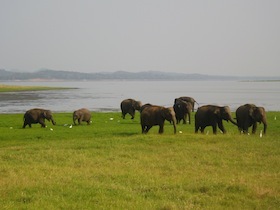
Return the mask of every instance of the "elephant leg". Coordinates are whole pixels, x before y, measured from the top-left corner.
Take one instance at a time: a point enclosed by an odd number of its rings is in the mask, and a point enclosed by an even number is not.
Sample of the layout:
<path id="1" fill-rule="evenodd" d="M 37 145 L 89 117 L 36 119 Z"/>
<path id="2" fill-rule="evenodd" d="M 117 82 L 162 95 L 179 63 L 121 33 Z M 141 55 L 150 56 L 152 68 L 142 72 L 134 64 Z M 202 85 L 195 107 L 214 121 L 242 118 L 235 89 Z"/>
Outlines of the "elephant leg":
<path id="1" fill-rule="evenodd" d="M 183 118 L 183 124 L 186 124 L 186 115 L 184 113 L 182 120 Z"/>
<path id="2" fill-rule="evenodd" d="M 254 124 L 253 122 L 252 133 L 253 134 L 257 133 L 256 132 L 257 126 L 257 122 L 255 122 Z"/>
<path id="3" fill-rule="evenodd" d="M 243 129 L 240 127 L 238 127 L 238 129 L 240 133 L 240 134 L 244 133 Z"/>
<path id="4" fill-rule="evenodd" d="M 23 128 L 25 128 L 27 124 L 26 120 L 23 125 Z"/>
<path id="5" fill-rule="evenodd" d="M 159 126 L 159 133 L 162 134 L 164 130 L 164 125 L 162 124 L 160 125 Z"/>
<path id="6" fill-rule="evenodd" d="M 222 121 L 220 121 L 219 123 L 218 121 L 218 125 L 219 129 L 223 132 L 224 135 L 226 132 L 226 131 L 223 125 Z"/>
<path id="7" fill-rule="evenodd" d="M 190 113 L 186 114 L 188 115 L 189 124 L 191 124 L 191 118 Z"/>
<path id="8" fill-rule="evenodd" d="M 134 119 L 135 115 L 135 111 L 133 109 L 130 113 L 131 117 L 131 119 Z"/>
<path id="9" fill-rule="evenodd" d="M 151 128 L 153 126 L 146 126 L 145 133 L 149 133 L 148 132 Z"/>
<path id="10" fill-rule="evenodd" d="M 88 119 L 87 124 L 90 125 L 90 120 L 89 121 Z"/>
<path id="11" fill-rule="evenodd" d="M 41 127 L 45 128 L 46 126 L 45 122 L 42 120 L 39 121 L 39 122 L 41 125 Z"/>
<path id="12" fill-rule="evenodd" d="M 195 133 L 198 133 L 199 127 L 195 126 Z"/>
<path id="13" fill-rule="evenodd" d="M 213 134 L 217 134 L 217 125 L 215 124 L 212 125 L 213 133 Z"/>
<path id="14" fill-rule="evenodd" d="M 122 112 L 122 118 L 125 119 L 125 117 L 126 113 Z"/>
<path id="15" fill-rule="evenodd" d="M 202 126 L 200 129 L 201 133 L 204 134 L 204 129 L 205 131 L 206 126 Z"/>
<path id="16" fill-rule="evenodd" d="M 179 118 L 180 117 L 176 116 L 176 124 L 179 124 L 180 123 Z"/>
<path id="17" fill-rule="evenodd" d="M 248 127 L 244 127 L 243 131 L 245 133 L 243 134 L 248 134 L 249 132 L 247 131 L 249 131 Z"/>
<path id="18" fill-rule="evenodd" d="M 146 133 L 145 132 L 146 126 L 145 125 L 141 125 L 142 130 L 142 134 Z"/>

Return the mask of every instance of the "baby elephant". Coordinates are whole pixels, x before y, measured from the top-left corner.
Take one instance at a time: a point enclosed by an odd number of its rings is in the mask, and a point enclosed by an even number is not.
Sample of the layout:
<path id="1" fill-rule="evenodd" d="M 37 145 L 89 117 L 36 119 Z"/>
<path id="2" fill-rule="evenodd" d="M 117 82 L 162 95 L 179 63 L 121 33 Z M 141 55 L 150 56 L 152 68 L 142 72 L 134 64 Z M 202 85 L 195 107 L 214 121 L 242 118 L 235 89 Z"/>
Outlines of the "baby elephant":
<path id="1" fill-rule="evenodd" d="M 84 108 L 77 110 L 73 112 L 73 122 L 76 126 L 76 120 L 78 120 L 78 122 L 80 125 L 82 121 L 88 122 L 86 123 L 89 125 L 91 121 L 91 113 L 88 109 Z"/>
<path id="2" fill-rule="evenodd" d="M 252 104 L 247 104 L 240 106 L 236 111 L 236 117 L 239 131 L 247 135 L 249 127 L 253 126 L 252 129 L 252 133 L 255 134 L 256 132 L 257 127 L 257 123 L 263 123 L 264 127 L 264 134 L 266 134 L 267 124 L 266 113 L 264 108 L 262 107 L 257 107 L 256 105 Z"/>
<path id="3" fill-rule="evenodd" d="M 24 115 L 24 121 L 23 128 L 25 128 L 27 124 L 30 128 L 32 123 L 33 124 L 40 123 L 41 125 L 41 127 L 46 127 L 45 120 L 46 118 L 49 122 L 50 120 L 54 126 L 56 124 L 53 118 L 52 113 L 50 110 L 41 109 L 37 108 L 33 109 L 31 109 L 27 111 L 26 112 Z"/>
<path id="4" fill-rule="evenodd" d="M 173 123 L 174 133 L 175 135 L 176 131 L 176 122 L 175 113 L 172 108 L 167 108 L 160 106 L 150 105 L 146 105 L 145 109 L 142 110 L 140 116 L 142 131 L 143 134 L 146 134 L 153 126 L 158 125 L 159 125 L 159 133 L 162 134 L 164 130 L 164 124 L 165 120 L 166 120 Z"/>
<path id="5" fill-rule="evenodd" d="M 139 101 L 137 101 L 133 99 L 126 99 L 122 101 L 120 105 L 122 113 L 122 118 L 125 119 L 125 116 L 127 113 L 131 115 L 131 119 L 134 119 L 135 115 L 135 110 L 139 110 L 139 112 L 142 105 L 143 104 Z"/>

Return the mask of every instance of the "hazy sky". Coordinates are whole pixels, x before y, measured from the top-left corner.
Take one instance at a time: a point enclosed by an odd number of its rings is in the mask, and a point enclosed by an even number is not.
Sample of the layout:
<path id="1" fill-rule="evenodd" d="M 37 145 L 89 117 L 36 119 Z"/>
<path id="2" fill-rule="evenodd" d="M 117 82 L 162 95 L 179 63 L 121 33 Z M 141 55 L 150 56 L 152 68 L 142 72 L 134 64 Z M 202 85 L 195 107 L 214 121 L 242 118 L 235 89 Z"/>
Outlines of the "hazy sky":
<path id="1" fill-rule="evenodd" d="M 34 71 L 43 68 L 74 71 L 89 72 L 116 71 L 121 70 L 134 72 L 151 70 L 171 72 L 194 73 L 217 75 L 255 75 L 280 76 L 280 0 L 23 0 L 0 0 L 0 68 L 8 70 L 21 70 Z"/>

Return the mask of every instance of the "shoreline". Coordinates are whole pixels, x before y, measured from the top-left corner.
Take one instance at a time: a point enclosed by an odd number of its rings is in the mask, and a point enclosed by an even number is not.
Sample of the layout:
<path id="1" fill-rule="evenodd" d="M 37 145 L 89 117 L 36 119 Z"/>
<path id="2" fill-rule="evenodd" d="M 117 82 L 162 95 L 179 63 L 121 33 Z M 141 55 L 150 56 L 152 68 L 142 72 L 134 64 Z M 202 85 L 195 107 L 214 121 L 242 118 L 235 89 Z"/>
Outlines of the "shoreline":
<path id="1" fill-rule="evenodd" d="M 63 87 L 57 87 L 39 86 L 26 86 L 8 85 L 0 84 L 0 93 L 11 93 L 15 92 L 32 91 L 40 91 L 57 90 L 73 89 L 77 89 L 79 88 Z"/>

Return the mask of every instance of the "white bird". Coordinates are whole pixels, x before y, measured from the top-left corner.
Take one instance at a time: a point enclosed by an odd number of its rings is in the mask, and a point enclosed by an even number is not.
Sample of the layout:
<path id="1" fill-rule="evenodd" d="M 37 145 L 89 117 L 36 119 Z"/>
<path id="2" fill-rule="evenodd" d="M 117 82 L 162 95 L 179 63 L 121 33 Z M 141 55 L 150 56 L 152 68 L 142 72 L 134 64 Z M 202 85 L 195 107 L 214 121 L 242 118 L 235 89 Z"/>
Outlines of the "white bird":
<path id="1" fill-rule="evenodd" d="M 276 119 L 276 115 L 274 119 L 275 121 Z"/>
<path id="2" fill-rule="evenodd" d="M 51 131 L 54 131 L 52 130 L 54 129 L 50 128 Z"/>
<path id="3" fill-rule="evenodd" d="M 72 124 L 68 127 L 71 128 L 72 128 Z"/>
<path id="4" fill-rule="evenodd" d="M 182 134 L 182 131 L 179 131 L 180 134 Z"/>
<path id="5" fill-rule="evenodd" d="M 262 129 L 260 132 L 260 138 L 262 138 Z"/>
<path id="6" fill-rule="evenodd" d="M 110 118 L 111 121 L 115 119 L 114 118 Z"/>

